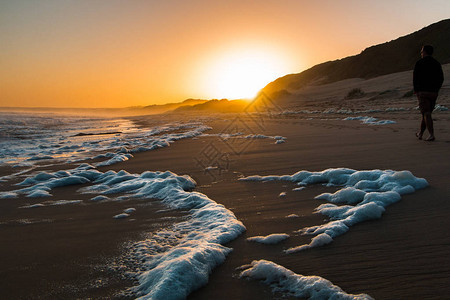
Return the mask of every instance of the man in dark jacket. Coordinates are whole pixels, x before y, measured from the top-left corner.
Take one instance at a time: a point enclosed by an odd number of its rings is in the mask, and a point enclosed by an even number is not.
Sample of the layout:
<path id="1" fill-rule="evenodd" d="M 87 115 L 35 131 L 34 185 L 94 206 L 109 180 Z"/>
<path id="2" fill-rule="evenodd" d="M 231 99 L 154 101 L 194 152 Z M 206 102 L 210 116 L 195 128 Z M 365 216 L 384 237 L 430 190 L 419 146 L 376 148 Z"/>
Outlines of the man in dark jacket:
<path id="1" fill-rule="evenodd" d="M 441 88 L 444 79 L 441 65 L 437 60 L 432 57 L 433 51 L 433 47 L 429 45 L 426 45 L 422 47 L 420 60 L 416 62 L 413 74 L 413 81 L 414 91 L 418 98 L 419 106 L 422 116 L 420 130 L 416 135 L 420 140 L 426 128 L 430 135 L 425 141 L 431 141 L 435 140 L 433 122 L 431 114 L 435 106 L 439 90 Z"/>

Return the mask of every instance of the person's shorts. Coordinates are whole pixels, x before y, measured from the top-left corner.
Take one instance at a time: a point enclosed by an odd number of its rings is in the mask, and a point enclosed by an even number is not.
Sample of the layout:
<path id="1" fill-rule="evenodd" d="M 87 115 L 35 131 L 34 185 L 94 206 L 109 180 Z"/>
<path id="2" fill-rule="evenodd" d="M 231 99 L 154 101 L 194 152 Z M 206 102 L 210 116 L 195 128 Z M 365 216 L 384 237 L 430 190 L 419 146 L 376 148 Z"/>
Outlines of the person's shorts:
<path id="1" fill-rule="evenodd" d="M 419 108 L 422 114 L 425 113 L 430 113 L 434 110 L 436 102 L 437 96 L 438 98 L 438 93 L 432 92 L 417 92 L 417 95 L 419 104 Z"/>

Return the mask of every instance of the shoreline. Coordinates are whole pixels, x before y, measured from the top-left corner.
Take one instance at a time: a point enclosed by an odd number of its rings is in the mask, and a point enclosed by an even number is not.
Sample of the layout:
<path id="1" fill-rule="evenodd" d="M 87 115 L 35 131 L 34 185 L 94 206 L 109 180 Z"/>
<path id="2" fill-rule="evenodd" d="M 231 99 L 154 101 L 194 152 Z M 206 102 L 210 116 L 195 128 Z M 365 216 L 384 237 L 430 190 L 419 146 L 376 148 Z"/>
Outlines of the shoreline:
<path id="1" fill-rule="evenodd" d="M 372 126 L 355 121 L 284 118 L 266 120 L 264 128 L 252 133 L 286 137 L 286 143 L 275 144 L 273 139 L 254 139 L 233 147 L 246 147 L 232 155 L 227 168 L 206 170 L 198 165 L 207 146 L 212 142 L 223 152 L 232 151 L 227 140 L 212 136 L 181 140 L 166 148 L 136 154 L 131 160 L 98 169 L 102 171 L 124 169 L 131 173 L 141 173 L 148 170 L 171 171 L 179 175 L 187 174 L 197 181 L 197 190 L 230 210 L 247 226 L 247 232 L 225 246 L 234 248 L 223 264 L 213 270 L 207 285 L 192 293 L 189 299 L 207 299 L 224 297 L 243 298 L 273 298 L 270 289 L 255 281 L 237 279 L 236 267 L 250 263 L 254 259 L 270 259 L 299 274 L 323 276 L 349 293 L 366 293 L 376 298 L 406 298 L 410 296 L 431 299 L 450 292 L 444 280 L 450 276 L 449 261 L 446 257 L 449 250 L 450 238 L 443 236 L 440 230 L 450 225 L 445 213 L 450 208 L 445 199 L 450 193 L 448 186 L 448 162 L 442 160 L 448 152 L 450 139 L 448 114 L 436 114 L 436 142 L 430 143 L 415 140 L 414 135 L 418 114 L 408 112 L 395 115 L 397 124 Z M 128 207 L 138 205 L 139 201 L 102 204 L 100 213 L 89 200 L 90 196 L 75 193 L 80 185 L 54 189 L 52 200 L 80 197 L 89 205 L 13 210 L 16 206 L 48 200 L 24 198 L 2 200 L 2 211 L 7 211 L 10 219 L 23 218 L 27 215 L 42 220 L 56 215 L 59 221 L 31 225 L 29 239 L 33 236 L 34 242 L 19 241 L 19 233 L 10 232 L 10 239 L 17 242 L 4 249 L 3 261 L 20 268 L 14 263 L 22 259 L 18 256 L 12 257 L 13 248 L 23 249 L 22 269 L 28 265 L 39 265 L 43 270 L 30 269 L 14 278 L 11 272 L 2 272 L 3 284 L 20 283 L 42 275 L 49 291 L 51 281 L 58 286 L 76 286 L 79 278 L 73 278 L 75 270 L 65 278 L 54 277 L 72 269 L 70 265 L 59 269 L 70 261 L 87 262 L 96 257 L 112 258 L 121 253 L 121 239 L 138 241 L 142 234 L 152 230 L 153 217 L 162 218 L 157 203 L 140 206 L 134 221 L 112 219 L 113 215 Z M 292 192 L 293 184 L 241 182 L 236 179 L 243 175 L 289 175 L 301 170 L 318 171 L 338 167 L 344 167 L 358 170 L 387 169 L 411 171 L 415 176 L 428 180 L 430 187 L 402 197 L 401 201 L 388 207 L 381 219 L 359 224 L 329 245 L 290 255 L 283 254 L 282 250 L 305 242 L 310 238 L 292 235 L 292 231 L 321 222 L 325 217 L 311 212 L 321 203 L 313 197 L 330 189 L 316 184 L 298 192 Z M 291 237 L 277 245 L 264 245 L 246 242 L 247 237 L 287 232 Z M 123 283 L 98 286 L 79 292 L 79 297 L 102 296 L 113 296 Z M 205 123 L 213 128 L 210 134 L 226 132 L 234 118 L 228 115 Z M 83 282 L 95 283 L 101 276 L 106 281 L 107 273 L 100 271 L 89 275 Z M 168 216 L 175 222 L 184 216 L 182 212 L 170 211 Z M 45 244 L 46 233 L 58 228 L 62 231 L 48 237 Z M 19 287 L 10 286 L 10 296 L 20 298 L 14 293 Z M 63 236 L 71 227 L 76 233 L 70 237 Z M 70 298 L 78 295 L 69 290 L 62 294 Z M 297 213 L 301 218 L 285 219 L 291 213 Z M 380 113 L 379 117 L 392 118 L 393 114 Z M 428 286 L 433 286 L 436 294 L 430 296 Z M 283 191 L 288 193 L 282 200 L 277 196 Z M 102 234 L 92 228 L 105 228 Z M 122 231 L 111 237 L 111 230 Z M 80 274 L 90 269 L 80 267 Z M 52 244 L 60 240 L 59 248 Z M 425 165 L 423 160 L 425 154 L 428 159 Z M 82 250 L 72 251 L 80 245 Z"/>

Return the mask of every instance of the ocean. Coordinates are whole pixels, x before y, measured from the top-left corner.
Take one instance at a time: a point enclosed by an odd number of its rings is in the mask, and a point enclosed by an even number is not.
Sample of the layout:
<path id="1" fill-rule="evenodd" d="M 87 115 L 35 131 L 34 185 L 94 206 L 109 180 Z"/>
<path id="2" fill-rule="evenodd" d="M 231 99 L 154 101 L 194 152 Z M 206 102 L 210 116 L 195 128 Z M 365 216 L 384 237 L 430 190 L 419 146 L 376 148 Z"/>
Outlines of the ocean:
<path id="1" fill-rule="evenodd" d="M 65 162 L 73 162 L 91 158 L 94 153 L 115 149 L 120 144 L 120 140 L 127 136 L 140 132 L 131 121 L 123 118 L 111 118 L 91 117 L 46 113 L 0 112 L 0 164 L 7 164 L 13 166 L 32 166 L 37 160 L 41 163 L 51 164 Z"/>
<path id="2" fill-rule="evenodd" d="M 92 117 L 43 113 L 0 113 L 1 140 L 0 165 L 7 165 L 18 171 L 0 178 L 0 182 L 7 184 L 10 180 L 23 180 L 6 191 L 0 192 L 0 199 L 9 199 L 21 197 L 42 200 L 30 205 L 18 207 L 18 209 L 37 209 L 48 206 L 84 205 L 83 200 L 65 200 L 51 201 L 53 189 L 70 185 L 85 184 L 76 193 L 92 195 L 90 201 L 97 203 L 135 199 L 159 200 L 170 209 L 182 209 L 189 212 L 188 218 L 167 228 L 161 228 L 151 233 L 151 237 L 136 243 L 130 247 L 130 260 L 134 261 L 135 272 L 132 276 L 138 284 L 129 290 L 133 295 L 160 299 L 168 297 L 185 298 L 190 292 L 207 283 L 209 274 L 214 267 L 223 262 L 231 249 L 222 245 L 238 237 L 246 229 L 231 211 L 202 194 L 194 191 L 197 182 L 187 175 L 178 175 L 170 171 L 149 170 L 139 174 L 132 174 L 125 170 L 117 171 L 101 171 L 96 168 L 108 166 L 131 159 L 135 153 L 163 148 L 182 139 L 197 137 L 211 128 L 198 121 L 176 122 L 167 123 L 163 121 L 155 122 L 155 126 L 141 127 L 124 118 L 114 118 Z M 132 207 L 110 217 L 117 219 L 132 218 L 136 208 Z M 176 291 L 171 288 L 166 278 L 180 283 Z M 48 171 L 57 165 L 59 171 Z"/>

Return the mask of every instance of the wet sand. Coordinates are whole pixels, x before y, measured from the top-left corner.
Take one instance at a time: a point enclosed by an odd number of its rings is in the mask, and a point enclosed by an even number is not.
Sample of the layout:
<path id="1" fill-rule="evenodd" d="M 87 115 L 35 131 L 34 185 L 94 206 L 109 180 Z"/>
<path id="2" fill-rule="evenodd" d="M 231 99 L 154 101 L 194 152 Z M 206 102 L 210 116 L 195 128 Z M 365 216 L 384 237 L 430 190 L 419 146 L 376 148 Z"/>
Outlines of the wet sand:
<path id="1" fill-rule="evenodd" d="M 269 288 L 257 282 L 239 279 L 236 268 L 257 259 L 271 260 L 299 274 L 322 276 L 349 293 L 366 293 L 377 299 L 440 299 L 450 293 L 448 282 L 450 275 L 450 236 L 446 233 L 450 225 L 449 181 L 450 118 L 448 113 L 435 114 L 436 141 L 431 143 L 417 140 L 414 136 L 418 121 L 418 112 L 372 115 L 381 119 L 396 120 L 397 124 L 370 127 L 357 121 L 343 121 L 341 115 L 329 115 L 326 120 L 301 116 L 265 119 L 262 127 L 249 126 L 250 133 L 261 133 L 272 136 L 279 135 L 287 138 L 286 143 L 276 145 L 273 139 L 242 140 L 237 143 L 214 136 L 179 141 L 167 148 L 136 154 L 132 160 L 99 169 L 127 170 L 132 173 L 141 173 L 148 170 L 169 170 L 180 175 L 188 174 L 198 182 L 197 190 L 234 212 L 247 228 L 247 232 L 227 245 L 234 249 L 223 265 L 213 270 L 208 285 L 191 294 L 189 299 L 273 299 Z M 54 189 L 52 200 L 83 200 L 83 205 L 50 206 L 32 209 L 18 209 L 24 205 L 42 202 L 48 199 L 1 199 L 0 204 L 0 266 L 0 290 L 7 299 L 44 298 L 78 298 L 123 297 L 118 292 L 132 285 L 131 281 L 121 277 L 121 257 L 126 254 L 126 244 L 143 239 L 145 234 L 160 228 L 165 217 L 176 217 L 172 221 L 182 218 L 183 212 L 157 212 L 162 206 L 154 201 L 149 205 L 138 200 L 103 203 L 91 203 L 90 196 L 76 193 L 80 185 Z M 283 182 L 260 183 L 237 181 L 243 175 L 292 174 L 300 170 L 317 171 L 340 167 L 364 170 L 378 169 L 409 170 L 417 177 L 428 179 L 430 187 L 402 197 L 401 201 L 388 207 L 381 219 L 355 225 L 348 233 L 335 239 L 332 244 L 289 255 L 283 253 L 284 249 L 309 242 L 309 237 L 292 234 L 295 230 L 325 222 L 323 216 L 311 213 L 321 203 L 313 196 L 334 190 L 317 184 L 300 191 L 292 191 L 295 185 Z M 245 241 L 247 237 L 287 232 L 292 237 L 276 245 L 264 245 Z M 230 132 L 236 115 L 227 115 L 208 122 L 214 129 L 208 133 Z M 220 161 L 220 170 L 204 171 L 210 160 L 212 144 L 221 154 L 228 153 L 228 157 Z M 139 207 L 132 219 L 116 220 L 111 217 L 130 207 Z M 242 115 L 239 121 L 250 125 L 253 121 Z M 9 182 L 0 184 L 1 190 L 9 190 Z M 31 220 L 35 224 L 21 224 L 16 220 Z M 298 214 L 299 218 L 285 218 L 291 214 Z M 287 192 L 286 198 L 277 197 L 282 192 Z"/>
<path id="2" fill-rule="evenodd" d="M 0 237 L 1 241 L 0 254 L 0 290 L 2 299 L 47 299 L 132 298 L 123 292 L 134 283 L 125 273 L 133 270 L 132 265 L 128 264 L 126 255 L 132 242 L 145 239 L 145 234 L 182 220 L 185 214 L 181 211 L 170 211 L 156 200 L 134 200 L 103 202 L 91 202 L 92 195 L 77 193 L 82 184 L 52 189 L 53 198 L 28 198 L 0 199 Z M 83 200 L 82 204 L 73 204 L 28 208 L 20 208 L 24 206 L 44 202 L 49 200 Z M 132 218 L 124 219 L 113 219 L 113 217 L 131 206 L 137 209 Z M 1 185 L 1 190 L 12 190 L 5 185 Z"/>
<path id="3" fill-rule="evenodd" d="M 436 127 L 441 137 L 437 143 L 433 144 L 415 140 L 412 136 L 416 122 L 412 120 L 399 121 L 396 126 L 338 125 L 326 129 L 330 124 L 303 122 L 296 124 L 273 124 L 279 134 L 289 137 L 288 142 L 276 150 L 260 149 L 251 154 L 244 154 L 239 170 L 245 175 L 291 174 L 299 170 L 320 171 L 329 168 L 346 167 L 358 170 L 377 169 L 410 170 L 415 176 L 428 179 L 430 187 L 402 197 L 400 202 L 389 207 L 381 219 L 356 225 L 346 234 L 335 239 L 332 244 L 298 253 L 286 255 L 282 250 L 309 242 L 308 238 L 295 235 L 277 245 L 261 245 L 245 241 L 246 237 L 276 233 L 290 233 L 303 227 L 321 224 L 324 216 L 310 214 L 320 202 L 312 197 L 331 189 L 320 186 L 314 186 L 298 192 L 291 191 L 293 186 L 283 183 L 267 183 L 226 181 L 222 183 L 224 192 L 213 186 L 203 191 L 213 199 L 231 208 L 236 215 L 247 227 L 246 234 L 229 245 L 235 249 L 223 266 L 219 267 L 211 276 L 209 285 L 191 295 L 191 299 L 210 299 L 218 297 L 225 291 L 230 298 L 252 298 L 254 290 L 248 288 L 249 282 L 235 278 L 239 273 L 234 269 L 257 258 L 271 260 L 299 274 L 323 276 L 349 293 L 366 293 L 377 299 L 441 299 L 450 292 L 447 282 L 450 275 L 450 259 L 447 254 L 450 249 L 450 237 L 445 233 L 450 223 L 446 216 L 450 206 L 448 202 L 449 161 L 450 137 L 447 130 L 449 121 L 440 120 Z M 299 214 L 300 218 L 285 219 L 291 213 Z M 278 196 L 280 192 L 287 192 L 287 196 L 281 200 Z"/>

